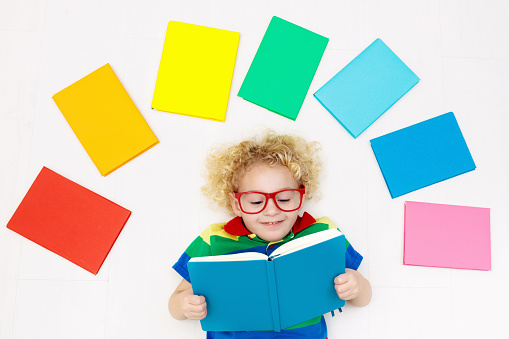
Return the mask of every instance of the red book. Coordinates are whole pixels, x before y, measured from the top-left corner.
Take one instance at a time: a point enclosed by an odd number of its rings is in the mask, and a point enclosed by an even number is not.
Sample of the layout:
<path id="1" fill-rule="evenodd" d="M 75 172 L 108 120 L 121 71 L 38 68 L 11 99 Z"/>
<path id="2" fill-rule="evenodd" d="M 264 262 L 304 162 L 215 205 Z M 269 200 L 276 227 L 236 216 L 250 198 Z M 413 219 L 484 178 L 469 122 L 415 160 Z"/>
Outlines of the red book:
<path id="1" fill-rule="evenodd" d="M 98 272 L 121 231 L 130 216 L 130 211 L 91 191 L 73 182 L 43 166 L 41 171 L 35 180 L 8 223 L 7 227 L 28 239 L 57 254 L 94 274 Z"/>

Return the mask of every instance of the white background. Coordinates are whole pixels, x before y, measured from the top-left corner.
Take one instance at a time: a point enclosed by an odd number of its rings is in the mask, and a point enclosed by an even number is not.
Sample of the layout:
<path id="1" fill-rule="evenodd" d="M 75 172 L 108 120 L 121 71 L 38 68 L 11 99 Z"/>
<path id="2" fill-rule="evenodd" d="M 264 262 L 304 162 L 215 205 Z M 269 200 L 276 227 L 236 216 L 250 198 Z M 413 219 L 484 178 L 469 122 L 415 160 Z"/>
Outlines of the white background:
<path id="1" fill-rule="evenodd" d="M 205 338 L 198 322 L 172 320 L 167 310 L 167 300 L 181 278 L 170 268 L 187 246 L 208 224 L 228 220 L 224 212 L 209 204 L 200 192 L 202 163 L 208 149 L 216 143 L 237 141 L 269 126 L 277 131 L 297 133 L 322 145 L 324 164 L 321 201 L 308 203 L 307 209 L 314 217 L 329 216 L 343 231 L 356 249 L 366 257 L 359 269 L 373 284 L 373 301 L 365 308 L 346 307 L 340 316 L 327 318 L 330 338 L 509 338 L 507 327 L 509 295 L 509 160 L 509 101 L 509 1 L 495 0 L 342 1 L 334 0 L 179 1 L 171 0 L 124 1 L 112 0 L 1 0 L 0 11 L 0 338 Z M 6 224 L 43 165 L 133 211 L 97 277 L 5 228 Z M 173 20 L 241 32 L 241 36 L 225 124 L 156 111 L 150 108 L 166 27 L 169 20 Z M 161 143 L 106 177 L 100 175 L 53 101 L 52 95 L 109 62 Z M 478 168 L 474 171 L 391 200 L 368 140 L 453 110 Z M 273 14 L 330 38 L 328 45 L 301 110 L 295 122 L 245 101 L 236 95 Z M 492 268 L 490 272 L 403 266 L 403 207 L 406 200 L 491 208 Z M 380 37 L 422 80 L 355 141 L 311 95 L 375 39 Z"/>

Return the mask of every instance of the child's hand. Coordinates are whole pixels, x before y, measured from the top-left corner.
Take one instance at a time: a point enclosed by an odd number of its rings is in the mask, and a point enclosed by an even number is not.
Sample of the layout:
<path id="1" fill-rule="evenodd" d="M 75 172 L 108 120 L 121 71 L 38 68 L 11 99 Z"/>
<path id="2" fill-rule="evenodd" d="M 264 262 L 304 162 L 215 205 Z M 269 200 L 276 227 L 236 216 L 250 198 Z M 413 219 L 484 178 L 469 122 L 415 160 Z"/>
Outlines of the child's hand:
<path id="1" fill-rule="evenodd" d="M 335 287 L 337 293 L 339 297 L 344 300 L 351 300 L 356 298 L 361 293 L 363 280 L 358 272 L 354 270 L 347 268 L 344 274 L 340 274 L 334 279 Z"/>
<path id="2" fill-rule="evenodd" d="M 192 288 L 181 293 L 180 298 L 180 307 L 182 312 L 186 318 L 193 320 L 201 320 L 205 318 L 207 314 L 207 307 L 205 297 L 192 294 Z"/>

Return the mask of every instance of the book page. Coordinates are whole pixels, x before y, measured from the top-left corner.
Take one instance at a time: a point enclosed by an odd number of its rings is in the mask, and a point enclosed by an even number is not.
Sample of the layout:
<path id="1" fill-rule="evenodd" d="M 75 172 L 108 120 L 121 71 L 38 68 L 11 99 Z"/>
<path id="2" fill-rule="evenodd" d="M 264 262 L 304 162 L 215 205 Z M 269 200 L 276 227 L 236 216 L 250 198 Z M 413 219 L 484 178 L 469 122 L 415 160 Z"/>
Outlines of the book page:
<path id="1" fill-rule="evenodd" d="M 272 253 L 271 257 L 288 254 L 302 249 L 325 241 L 342 235 L 342 233 L 336 228 L 327 230 L 311 234 L 298 239 L 293 240 L 281 246 Z"/>
<path id="2" fill-rule="evenodd" d="M 268 256 L 264 254 L 256 252 L 247 252 L 243 253 L 213 256 L 197 257 L 191 259 L 190 262 L 211 262 L 230 261 L 234 261 L 257 260 L 267 260 Z"/>

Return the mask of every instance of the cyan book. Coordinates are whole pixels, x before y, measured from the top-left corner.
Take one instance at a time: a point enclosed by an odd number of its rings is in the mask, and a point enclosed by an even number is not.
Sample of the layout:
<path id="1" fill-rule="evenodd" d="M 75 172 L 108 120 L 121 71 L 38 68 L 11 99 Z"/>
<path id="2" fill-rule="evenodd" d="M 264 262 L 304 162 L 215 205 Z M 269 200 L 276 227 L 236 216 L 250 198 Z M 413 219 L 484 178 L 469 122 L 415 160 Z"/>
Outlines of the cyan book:
<path id="1" fill-rule="evenodd" d="M 377 39 L 363 51 L 313 95 L 324 107 L 355 139 L 372 124 L 414 86 L 420 81 L 417 76 L 381 39 Z"/>
<path id="2" fill-rule="evenodd" d="M 194 295 L 204 295 L 207 303 L 207 315 L 201 322 L 202 329 L 206 331 L 279 331 L 306 321 L 343 307 L 346 302 L 338 297 L 333 282 L 335 277 L 345 272 L 345 236 L 337 229 L 330 229 L 302 237 L 289 242 L 276 249 L 271 256 L 250 252 L 218 256 L 192 258 L 188 265 Z"/>
<path id="3" fill-rule="evenodd" d="M 370 140 L 373 151 L 392 198 L 397 197 L 422 188 L 474 170 L 476 166 L 467 145 L 453 112 L 449 112 L 436 117 Z"/>

